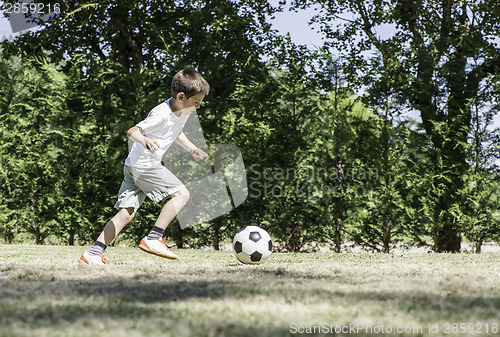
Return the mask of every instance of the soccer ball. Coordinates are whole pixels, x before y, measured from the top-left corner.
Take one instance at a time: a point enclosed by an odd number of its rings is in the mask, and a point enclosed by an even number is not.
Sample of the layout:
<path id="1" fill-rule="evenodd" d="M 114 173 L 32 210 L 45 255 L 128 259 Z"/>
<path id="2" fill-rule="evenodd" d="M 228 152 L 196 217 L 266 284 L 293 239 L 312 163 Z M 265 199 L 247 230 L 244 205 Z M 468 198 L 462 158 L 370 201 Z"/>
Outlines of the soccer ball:
<path id="1" fill-rule="evenodd" d="M 235 236 L 233 240 L 233 250 L 234 254 L 239 261 L 246 264 L 259 264 L 268 259 L 272 252 L 272 241 L 269 234 L 262 228 L 255 226 L 247 226 L 239 231 Z"/>

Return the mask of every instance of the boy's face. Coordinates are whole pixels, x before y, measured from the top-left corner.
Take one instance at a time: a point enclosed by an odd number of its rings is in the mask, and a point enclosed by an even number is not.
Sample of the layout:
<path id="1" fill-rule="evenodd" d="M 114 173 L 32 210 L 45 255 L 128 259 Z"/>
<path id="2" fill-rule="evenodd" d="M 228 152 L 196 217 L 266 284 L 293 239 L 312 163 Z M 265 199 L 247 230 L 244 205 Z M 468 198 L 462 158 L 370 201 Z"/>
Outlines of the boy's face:
<path id="1" fill-rule="evenodd" d="M 200 108 L 202 100 L 204 99 L 205 95 L 206 94 L 201 93 L 195 94 L 195 95 L 188 98 L 187 99 L 186 95 L 182 92 L 177 95 L 177 100 L 179 104 L 177 108 L 183 112 L 181 113 L 188 116 L 195 111 Z"/>

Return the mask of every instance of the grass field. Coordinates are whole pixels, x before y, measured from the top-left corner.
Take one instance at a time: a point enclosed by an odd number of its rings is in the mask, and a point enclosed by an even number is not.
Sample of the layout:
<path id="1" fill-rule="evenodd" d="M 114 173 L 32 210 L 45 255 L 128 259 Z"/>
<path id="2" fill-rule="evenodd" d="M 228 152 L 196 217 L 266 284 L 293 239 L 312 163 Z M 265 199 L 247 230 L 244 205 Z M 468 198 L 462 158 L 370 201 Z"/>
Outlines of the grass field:
<path id="1" fill-rule="evenodd" d="M 0 336 L 12 337 L 19 336 L 156 336 L 160 337 L 219 336 L 277 337 L 284 336 L 500 336 L 500 254 L 407 254 L 401 255 L 363 254 L 273 254 L 266 263 L 258 266 L 242 265 L 228 252 L 193 250 L 177 250 L 180 260 L 170 261 L 146 254 L 136 248 L 109 247 L 106 255 L 111 264 L 99 268 L 78 265 L 77 260 L 84 249 L 80 247 L 0 245 Z"/>

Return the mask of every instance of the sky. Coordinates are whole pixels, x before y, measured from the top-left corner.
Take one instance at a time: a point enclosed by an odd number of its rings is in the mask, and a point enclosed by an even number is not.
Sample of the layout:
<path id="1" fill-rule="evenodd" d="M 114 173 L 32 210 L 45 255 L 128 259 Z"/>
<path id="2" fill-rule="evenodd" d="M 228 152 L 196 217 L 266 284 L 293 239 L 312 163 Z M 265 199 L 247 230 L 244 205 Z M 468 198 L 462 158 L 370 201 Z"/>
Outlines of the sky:
<path id="1" fill-rule="evenodd" d="M 9 21 L 7 19 L 3 18 L 3 14 L 2 13 L 2 17 L 0 20 L 0 40 L 4 38 L 6 36 L 8 36 L 12 34 L 12 32 Z"/>

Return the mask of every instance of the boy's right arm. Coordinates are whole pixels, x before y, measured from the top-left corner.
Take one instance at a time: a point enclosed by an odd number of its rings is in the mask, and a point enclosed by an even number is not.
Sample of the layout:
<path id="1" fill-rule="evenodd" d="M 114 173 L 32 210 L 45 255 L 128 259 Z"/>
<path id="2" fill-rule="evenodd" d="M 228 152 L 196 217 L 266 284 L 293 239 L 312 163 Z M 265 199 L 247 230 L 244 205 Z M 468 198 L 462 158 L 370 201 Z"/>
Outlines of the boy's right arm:
<path id="1" fill-rule="evenodd" d="M 133 141 L 141 144 L 147 149 L 154 153 L 155 153 L 158 148 L 160 148 L 160 147 L 159 143 L 146 137 L 142 134 L 142 130 L 139 126 L 134 126 L 127 131 L 127 137 Z"/>

